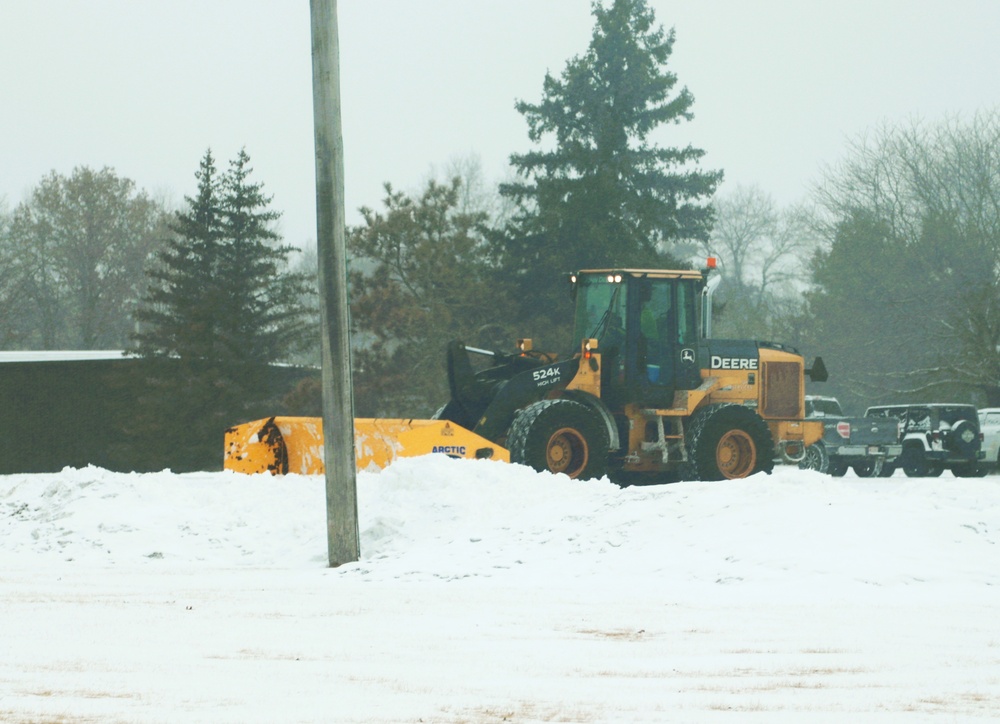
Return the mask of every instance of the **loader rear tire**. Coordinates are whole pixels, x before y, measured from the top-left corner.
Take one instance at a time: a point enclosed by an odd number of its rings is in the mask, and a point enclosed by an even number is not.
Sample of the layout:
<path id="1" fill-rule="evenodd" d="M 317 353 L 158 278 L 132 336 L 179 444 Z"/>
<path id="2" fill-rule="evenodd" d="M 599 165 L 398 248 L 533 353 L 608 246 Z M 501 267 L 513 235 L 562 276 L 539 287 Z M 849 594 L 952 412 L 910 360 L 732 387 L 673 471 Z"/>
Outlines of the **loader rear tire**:
<path id="1" fill-rule="evenodd" d="M 774 463 L 774 442 L 768 426 L 755 411 L 737 404 L 720 404 L 707 407 L 694 415 L 687 436 L 688 455 L 693 464 L 697 479 L 707 481 L 741 478 L 760 472 L 771 473 Z"/>
<path id="2" fill-rule="evenodd" d="M 540 472 L 564 473 L 571 478 L 585 479 L 600 478 L 607 473 L 609 440 L 606 426 L 594 411 L 582 404 L 571 400 L 558 398 L 536 402 L 518 412 L 511 426 L 507 441 L 512 462 L 526 465 Z"/>

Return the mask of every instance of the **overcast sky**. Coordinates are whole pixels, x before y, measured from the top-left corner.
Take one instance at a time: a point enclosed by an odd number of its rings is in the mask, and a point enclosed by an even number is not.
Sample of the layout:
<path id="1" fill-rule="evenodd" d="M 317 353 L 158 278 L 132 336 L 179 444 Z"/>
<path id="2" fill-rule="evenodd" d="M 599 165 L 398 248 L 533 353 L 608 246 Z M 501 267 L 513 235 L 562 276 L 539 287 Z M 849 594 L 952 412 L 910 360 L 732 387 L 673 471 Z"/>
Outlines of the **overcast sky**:
<path id="1" fill-rule="evenodd" d="M 177 204 L 195 189 L 194 171 L 209 146 L 224 166 L 244 145 L 282 217 L 282 232 L 297 245 L 315 238 L 310 27 L 307 0 L 0 0 L 0 197 L 10 209 L 50 170 L 68 175 L 76 165 L 108 166 Z M 725 170 L 724 192 L 737 184 L 757 184 L 784 204 L 802 200 L 823 165 L 837 162 L 848 140 L 882 123 L 905 124 L 916 118 L 931 122 L 1000 106 L 1000 3 L 993 0 L 840 0 L 823 3 L 795 0 L 649 0 L 660 22 L 678 33 L 670 66 L 695 97 L 694 121 L 666 129 L 659 137 L 664 146 L 692 143 L 706 151 L 705 167 Z M 383 182 L 416 191 L 431 172 L 465 156 L 477 155 L 491 181 L 506 175 L 508 155 L 531 148 L 524 119 L 514 110 L 515 99 L 538 101 L 545 72 L 560 73 L 569 58 L 585 51 L 593 27 L 588 0 L 339 0 L 347 219 L 357 224 L 359 205 L 378 206 Z"/>

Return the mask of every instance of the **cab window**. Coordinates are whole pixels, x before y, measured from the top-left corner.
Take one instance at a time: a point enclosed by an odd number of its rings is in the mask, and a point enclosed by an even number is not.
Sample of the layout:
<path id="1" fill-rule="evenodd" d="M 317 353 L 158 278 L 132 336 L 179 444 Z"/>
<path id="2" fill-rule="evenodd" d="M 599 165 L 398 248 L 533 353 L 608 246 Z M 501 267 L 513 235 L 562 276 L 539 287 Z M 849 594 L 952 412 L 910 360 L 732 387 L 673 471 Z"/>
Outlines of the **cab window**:
<path id="1" fill-rule="evenodd" d="M 601 347 L 605 346 L 613 342 L 620 343 L 619 338 L 625 328 L 626 300 L 625 284 L 609 282 L 604 276 L 583 276 L 577 281 L 574 332 L 574 345 L 587 338 L 597 338 Z"/>
<path id="2" fill-rule="evenodd" d="M 694 282 L 688 281 L 682 281 L 677 284 L 677 297 L 678 321 L 677 342 L 682 346 L 693 345 L 696 341 L 696 303 L 698 296 L 694 287 Z"/>

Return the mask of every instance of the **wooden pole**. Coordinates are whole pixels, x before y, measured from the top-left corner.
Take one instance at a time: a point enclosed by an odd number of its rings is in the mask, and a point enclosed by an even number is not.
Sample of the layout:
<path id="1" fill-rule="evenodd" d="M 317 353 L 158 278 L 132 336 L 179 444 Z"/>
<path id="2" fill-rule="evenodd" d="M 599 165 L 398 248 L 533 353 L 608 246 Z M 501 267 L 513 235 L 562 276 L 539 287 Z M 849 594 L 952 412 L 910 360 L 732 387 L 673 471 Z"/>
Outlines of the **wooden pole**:
<path id="1" fill-rule="evenodd" d="M 358 560 L 360 555 L 357 510 L 356 470 L 354 447 L 353 404 L 347 283 L 346 227 L 344 201 L 344 174 L 339 71 L 339 47 L 336 0 L 311 0 L 312 54 L 316 173 L 317 243 L 321 308 L 321 327 L 324 443 L 329 563 L 331 567 Z"/>

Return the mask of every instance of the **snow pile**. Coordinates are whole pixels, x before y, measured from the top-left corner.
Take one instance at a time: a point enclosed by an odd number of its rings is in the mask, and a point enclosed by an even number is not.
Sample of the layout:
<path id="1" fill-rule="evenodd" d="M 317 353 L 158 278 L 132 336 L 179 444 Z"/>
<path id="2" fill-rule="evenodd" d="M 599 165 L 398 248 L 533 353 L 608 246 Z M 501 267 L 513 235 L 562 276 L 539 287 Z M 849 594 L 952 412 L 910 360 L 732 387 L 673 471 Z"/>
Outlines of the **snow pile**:
<path id="1" fill-rule="evenodd" d="M 845 721 L 853 718 L 991 720 L 1000 707 L 996 613 L 1000 608 L 1000 478 L 838 479 L 790 468 L 740 481 L 619 488 L 606 481 L 579 482 L 510 465 L 429 457 L 401 460 L 381 473 L 358 475 L 361 561 L 327 568 L 325 482 L 321 477 L 215 474 L 117 474 L 94 468 L 52 474 L 0 477 L 0 608 L 4 621 L 0 667 L 0 721 L 263 722 L 432 722 Z"/>
<path id="2" fill-rule="evenodd" d="M 995 555 L 1000 529 L 1000 496 L 995 479 L 839 479 L 788 467 L 740 481 L 619 488 L 606 480 L 582 482 L 536 472 L 521 466 L 433 457 L 402 460 L 381 473 L 358 474 L 361 561 L 338 569 L 340 575 L 374 581 L 482 578 L 587 581 L 597 577 L 649 579 L 676 588 L 690 582 L 775 585 L 793 582 L 800 588 L 934 584 L 953 586 L 1000 585 L 1000 568 L 981 564 Z M 317 568 L 326 566 L 325 482 L 321 477 L 220 474 L 120 474 L 90 468 L 53 475 L 7 476 L 0 487 L 0 519 L 4 523 L 0 562 L 10 567 L 26 560 L 116 566 L 235 566 Z"/>

